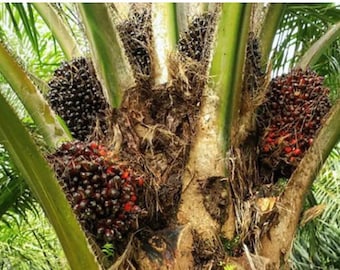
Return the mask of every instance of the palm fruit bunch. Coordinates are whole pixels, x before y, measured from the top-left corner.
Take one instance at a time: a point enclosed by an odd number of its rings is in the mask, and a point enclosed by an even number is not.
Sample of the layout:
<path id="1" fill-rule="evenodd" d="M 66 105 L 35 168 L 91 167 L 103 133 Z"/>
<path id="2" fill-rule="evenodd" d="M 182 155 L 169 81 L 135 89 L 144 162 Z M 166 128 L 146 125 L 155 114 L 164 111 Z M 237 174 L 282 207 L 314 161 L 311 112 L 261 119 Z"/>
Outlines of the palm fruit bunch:
<path id="1" fill-rule="evenodd" d="M 195 17 L 189 25 L 187 30 L 182 34 L 178 43 L 178 50 L 181 54 L 191 58 L 197 61 L 200 61 L 208 57 L 209 50 L 209 46 L 212 40 L 212 30 L 213 32 L 212 24 L 214 17 L 212 13 L 205 13 L 201 15 L 196 17 Z"/>
<path id="2" fill-rule="evenodd" d="M 102 145 L 94 141 L 87 143 L 79 141 L 63 143 L 60 148 L 53 154 L 49 155 L 48 158 L 53 166 L 59 181 L 64 190 L 69 201 L 80 222 L 87 232 L 93 235 L 98 244 L 113 243 L 118 241 L 123 241 L 128 233 L 136 230 L 138 225 L 138 219 L 146 214 L 145 210 L 141 208 L 140 204 L 142 195 L 144 182 L 143 178 L 138 176 L 127 166 L 113 157 L 112 152 Z"/>
<path id="3" fill-rule="evenodd" d="M 50 90 L 47 97 L 51 106 L 56 112 L 65 122 L 74 138 L 83 141 L 87 139 L 89 135 L 92 135 L 98 120 L 103 132 L 107 131 L 105 120 L 105 113 L 108 105 L 103 94 L 101 86 L 95 75 L 92 63 L 84 58 L 78 58 L 69 62 L 65 62 L 56 70 L 55 70 L 53 78 L 48 83 Z"/>
<path id="4" fill-rule="evenodd" d="M 150 9 L 143 8 L 135 11 L 134 8 L 129 14 L 129 18 L 125 21 L 119 24 L 117 28 L 119 32 L 120 37 L 122 41 L 128 58 L 134 71 L 138 75 L 142 74 L 144 75 L 151 76 L 151 60 L 149 50 L 152 47 L 151 42 L 152 35 L 151 22 L 151 14 Z"/>
<path id="5" fill-rule="evenodd" d="M 276 173 L 278 177 L 289 177 L 313 142 L 314 137 L 322 125 L 323 121 L 331 106 L 329 98 L 329 89 L 323 86 L 323 77 L 310 70 L 304 71 L 300 69 L 295 69 L 285 75 L 279 76 L 273 79 L 270 83 L 264 104 L 260 106 L 259 123 L 259 129 L 262 133 L 259 144 L 260 146 L 260 159 L 263 164 L 268 166 Z"/>
<path id="6" fill-rule="evenodd" d="M 253 32 L 250 32 L 248 38 L 246 52 L 246 56 L 245 71 L 244 71 L 246 83 L 246 89 L 249 91 L 253 92 L 257 92 L 258 88 L 262 85 L 264 77 L 264 72 L 262 71 L 261 64 L 261 54 L 258 40 Z"/>

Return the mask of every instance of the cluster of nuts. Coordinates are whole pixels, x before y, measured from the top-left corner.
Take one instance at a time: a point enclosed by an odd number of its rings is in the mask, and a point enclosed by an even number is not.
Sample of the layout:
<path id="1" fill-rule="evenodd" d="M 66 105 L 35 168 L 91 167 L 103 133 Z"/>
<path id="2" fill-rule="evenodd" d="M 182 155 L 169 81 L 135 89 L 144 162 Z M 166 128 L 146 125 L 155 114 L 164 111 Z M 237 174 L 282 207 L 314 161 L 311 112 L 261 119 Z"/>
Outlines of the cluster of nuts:
<path id="1" fill-rule="evenodd" d="M 91 64 L 84 58 L 77 58 L 68 63 L 69 62 L 65 62 L 56 70 L 55 70 L 53 78 L 48 83 L 50 90 L 47 97 L 50 104 L 57 114 L 62 117 L 69 129 L 73 137 L 80 140 L 86 140 L 87 137 L 93 133 L 97 120 L 101 120 L 100 125 L 105 133 L 106 129 L 106 122 L 104 121 L 105 111 L 108 106 L 102 91 L 101 85 L 97 79 L 93 69 L 91 69 Z"/>
<path id="2" fill-rule="evenodd" d="M 330 109 L 329 89 L 323 86 L 323 77 L 310 70 L 305 71 L 298 69 L 292 71 L 285 75 L 279 76 L 273 79 L 270 84 L 264 104 L 260 107 L 259 120 L 259 129 L 262 133 L 260 141 L 260 159 L 273 170 L 285 177 L 289 177 L 298 164 L 301 159 L 312 143 L 315 136 L 322 124 L 323 119 Z"/>
<path id="3" fill-rule="evenodd" d="M 128 58 L 135 73 L 149 76 L 151 73 L 151 60 L 149 50 L 151 47 L 151 38 L 152 34 L 151 25 L 151 15 L 150 10 L 144 9 L 139 10 L 141 11 L 136 11 L 132 12 L 127 20 L 120 24 L 118 26 L 119 33 L 122 41 Z"/>
<path id="4" fill-rule="evenodd" d="M 93 235 L 99 243 L 104 243 L 117 241 L 121 241 L 126 234 L 136 230 L 138 225 L 138 218 L 146 214 L 145 210 L 140 208 L 140 201 L 139 192 L 141 192 L 144 184 L 143 178 L 136 176 L 132 170 L 112 157 L 112 153 L 103 146 L 94 141 L 87 143 L 75 141 L 63 144 L 54 154 L 49 156 L 59 180 L 73 209 L 84 228 Z"/>
<path id="5" fill-rule="evenodd" d="M 246 85 L 246 90 L 252 94 L 255 94 L 262 85 L 265 73 L 262 71 L 261 62 L 261 55 L 259 41 L 255 36 L 253 32 L 250 32 L 248 38 L 246 50 L 246 58 L 244 74 L 244 78 Z"/>
<path id="6" fill-rule="evenodd" d="M 180 53 L 197 61 L 200 61 L 205 58 L 208 48 L 211 41 L 212 31 L 212 21 L 214 17 L 212 13 L 206 13 L 199 16 L 195 17 L 189 26 L 187 31 L 184 32 L 180 39 L 178 43 L 178 50 Z"/>

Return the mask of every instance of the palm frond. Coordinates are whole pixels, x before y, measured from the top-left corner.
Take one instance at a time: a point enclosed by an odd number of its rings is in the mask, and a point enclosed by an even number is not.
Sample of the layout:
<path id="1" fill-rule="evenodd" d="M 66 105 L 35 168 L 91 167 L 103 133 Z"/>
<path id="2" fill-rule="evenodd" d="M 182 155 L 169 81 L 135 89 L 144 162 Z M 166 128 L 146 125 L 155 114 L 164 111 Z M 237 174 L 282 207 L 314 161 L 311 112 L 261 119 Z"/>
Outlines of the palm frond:
<path id="1" fill-rule="evenodd" d="M 329 26 L 338 22 L 340 14 L 340 10 L 336 5 L 331 3 L 332 4 L 313 4 L 309 5 L 299 4 L 287 4 L 286 12 L 285 12 L 284 17 L 280 24 L 274 44 L 274 48 L 272 52 L 273 60 L 273 67 L 275 71 L 275 75 L 282 73 L 282 70 L 286 70 L 294 66 L 307 49 L 326 32 Z M 308 17 L 304 15 L 308 13 Z"/>
<path id="2" fill-rule="evenodd" d="M 340 22 L 337 22 L 339 23 L 333 25 L 328 29 L 326 33 L 323 34 L 321 38 L 316 41 L 304 54 L 299 61 L 298 60 L 297 66 L 302 68 L 303 69 L 307 69 L 307 68 L 315 63 L 323 52 L 327 49 L 330 44 L 340 36 Z"/>
<path id="3" fill-rule="evenodd" d="M 5 6 L 8 12 L 8 14 L 12 22 L 15 32 L 20 40 L 22 37 L 21 32 L 19 28 L 18 23 L 14 15 L 14 13 L 12 9 L 12 7 L 10 3 L 5 3 Z"/>
<path id="4" fill-rule="evenodd" d="M 312 192 L 308 197 L 308 207 L 321 203 L 327 206 L 321 217 L 311 221 L 304 227 L 300 228 L 298 231 L 291 258 L 293 264 L 296 269 L 306 269 L 306 266 L 315 269 L 335 269 L 338 262 L 339 254 L 336 243 L 339 243 L 340 233 L 337 225 L 340 223 L 340 191 L 338 183 L 340 168 L 339 160 L 340 158 L 340 143 L 332 151 L 319 174 L 319 175 L 313 186 Z"/>
<path id="5" fill-rule="evenodd" d="M 26 186 L 24 180 L 20 177 L 10 168 L 2 164 L 0 167 L 0 219 L 10 209 L 14 209 L 18 212 L 22 212 L 22 210 L 31 206 L 29 205 L 31 200 L 26 200 L 30 196 L 25 196 L 26 191 Z M 24 197 L 20 201 L 19 200 L 20 197 Z M 5 158 L 8 159 L 8 157 Z"/>
<path id="6" fill-rule="evenodd" d="M 14 213 L 7 215 L 4 219 L 0 220 L 0 264 L 2 269 L 20 269 L 25 270 L 34 269 L 38 270 L 59 269 L 69 269 L 65 256 L 57 239 L 53 230 L 44 215 L 42 209 L 37 206 L 37 213 L 36 215 L 29 211 L 25 211 L 25 218 L 21 215 Z"/>
<path id="7" fill-rule="evenodd" d="M 15 52 L 17 60 L 24 66 L 27 71 L 44 80 L 48 80 L 51 75 L 56 68 L 65 57 L 62 51 L 56 42 L 53 34 L 42 18 L 36 11 L 35 9 L 32 9 L 35 27 L 39 30 L 39 35 L 37 35 L 37 42 L 39 45 L 39 55 L 38 55 L 25 31 L 24 25 L 13 6 L 10 6 L 16 14 L 18 31 L 23 36 L 19 39 L 11 19 L 4 5 L 0 5 L 0 12 L 5 13 L 0 18 L 0 23 L 2 31 L 1 40 L 12 48 L 16 48 Z"/>
<path id="8" fill-rule="evenodd" d="M 21 172 L 34 195 L 43 207 L 62 244 L 71 267 L 75 269 L 101 269 L 78 222 L 75 217 L 61 188 L 50 167 L 26 130 L 12 109 L 0 94 L 0 123 L 0 142 L 4 145 L 15 165 Z M 21 154 L 22 149 L 25 149 L 26 155 Z M 9 125 L 12 129 L 6 129 Z"/>
<path id="9" fill-rule="evenodd" d="M 18 24 L 22 23 L 24 28 L 25 34 L 29 39 L 32 45 L 32 46 L 39 57 L 40 57 L 40 52 L 39 48 L 38 35 L 39 35 L 37 29 L 35 25 L 35 16 L 33 12 L 31 4 L 23 5 L 25 4 L 19 3 L 14 3 L 10 4 L 5 4 L 13 24 L 16 34 L 21 40 L 22 36 L 21 31 Z"/>
<path id="10" fill-rule="evenodd" d="M 43 18 L 44 20 L 51 30 L 54 36 L 63 50 L 66 57 L 69 61 L 73 58 L 81 56 L 81 53 L 75 40 L 68 30 L 68 27 L 66 26 L 61 18 L 50 3 L 33 3 L 35 8 Z"/>
<path id="11" fill-rule="evenodd" d="M 88 51 L 88 42 L 83 25 L 79 16 L 78 8 L 76 3 L 51 3 L 51 5 L 56 11 L 58 15 L 62 20 L 65 24 L 73 37 L 73 39 L 77 41 L 78 45 L 82 52 L 87 53 Z"/>
<path id="12" fill-rule="evenodd" d="M 3 145 L 0 145 L 0 218 L 10 212 L 15 213 L 24 217 L 26 212 L 28 210 L 36 214 L 38 213 L 36 200 L 30 191 L 24 179 L 15 166 L 11 160 L 8 153 L 4 148 Z M 25 126 L 29 131 L 34 140 L 43 151 L 47 150 L 45 146 L 44 142 L 42 138 L 39 134 L 36 127 L 33 122 L 30 118 L 23 118 L 22 121 Z"/>
<path id="13" fill-rule="evenodd" d="M 315 229 L 312 234 L 310 230 L 304 230 L 299 232 L 297 237 L 302 240 L 294 243 L 294 248 L 292 254 L 291 259 L 294 264 L 294 268 L 302 270 L 307 268 L 310 269 L 336 269 L 339 263 L 340 253 L 338 248 L 338 244 L 340 240 L 340 232 L 339 228 L 335 225 L 331 225 L 326 223 L 320 220 L 314 225 Z"/>
<path id="14" fill-rule="evenodd" d="M 2 60 L 0 67 L 0 71 L 6 79 L 25 106 L 25 107 L 39 128 L 47 143 L 50 147 L 54 147 L 61 141 L 70 139 L 56 118 L 54 113 L 49 106 L 46 101 L 30 80 L 25 71 L 3 44 L 0 44 L 0 53 Z"/>
<path id="15" fill-rule="evenodd" d="M 285 11 L 286 6 L 285 4 L 277 3 L 271 3 L 266 9 L 266 14 L 259 34 L 261 42 L 262 60 L 262 65 L 266 65 L 268 60 L 273 43 L 274 38 L 277 30 L 278 25 L 281 23 L 283 15 Z"/>
<path id="16" fill-rule="evenodd" d="M 322 170 L 320 175 L 315 183 L 313 187 L 313 192 L 315 196 L 318 201 L 324 203 L 328 206 L 321 219 L 325 221 L 330 221 L 334 222 L 334 218 L 340 222 L 340 188 L 338 184 L 339 177 L 340 173 L 340 166 L 339 164 L 340 156 L 339 152 L 340 148 L 339 144 L 332 152 L 332 154 L 327 161 Z"/>
<path id="17" fill-rule="evenodd" d="M 241 89 L 241 79 L 244 62 L 245 48 L 248 35 L 248 30 L 250 18 L 251 4 L 243 4 L 229 3 L 222 5 L 222 13 L 220 21 L 218 25 L 216 46 L 213 57 L 210 72 L 214 82 L 214 86 L 213 87 L 221 99 L 219 120 L 224 134 L 223 138 L 230 138 L 231 127 L 237 119 L 238 113 L 238 106 L 240 101 Z M 234 25 L 235 23 L 239 27 L 233 27 L 233 32 L 227 27 L 230 25 Z M 228 145 L 229 141 L 225 143 Z"/>
<path id="18" fill-rule="evenodd" d="M 117 30 L 115 28 L 109 15 L 110 14 L 106 4 L 95 4 L 86 3 L 78 5 L 85 29 L 90 45 L 92 57 L 98 78 L 99 79 L 109 98 L 109 101 L 113 107 L 117 107 L 119 105 L 121 96 L 124 90 L 132 86 L 134 83 L 131 70 L 126 58 L 124 56 L 122 49 L 118 40 Z"/>

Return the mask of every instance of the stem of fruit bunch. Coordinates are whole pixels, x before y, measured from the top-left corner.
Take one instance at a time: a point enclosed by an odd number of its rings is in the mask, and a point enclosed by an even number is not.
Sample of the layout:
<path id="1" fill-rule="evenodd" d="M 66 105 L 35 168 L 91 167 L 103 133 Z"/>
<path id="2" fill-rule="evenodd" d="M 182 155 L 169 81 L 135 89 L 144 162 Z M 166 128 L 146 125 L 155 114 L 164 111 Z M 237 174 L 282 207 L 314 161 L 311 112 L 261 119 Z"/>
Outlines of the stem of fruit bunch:
<path id="1" fill-rule="evenodd" d="M 81 53 L 76 42 L 70 32 L 68 28 L 64 23 L 58 14 L 55 10 L 50 3 L 40 3 L 34 2 L 33 5 L 50 29 L 53 35 L 57 40 L 67 59 L 70 60 L 73 58 L 81 56 Z"/>
<path id="2" fill-rule="evenodd" d="M 31 137 L 11 107 L 2 95 L 0 95 L 0 143 L 4 145 L 16 167 L 20 172 L 27 183 L 30 189 L 44 210 L 51 223 L 54 228 L 62 246 L 71 268 L 74 269 L 101 269 L 81 227 L 71 209 L 64 193 L 61 188 L 50 167 L 33 141 Z"/>
<path id="3" fill-rule="evenodd" d="M 262 248 L 261 255 L 270 259 L 275 265 L 274 269 L 279 269 L 282 263 L 285 264 L 287 263 L 291 246 L 300 217 L 305 197 L 322 165 L 335 145 L 336 145 L 340 137 L 340 99 L 338 99 L 331 109 L 325 122 L 314 141 L 312 146 L 308 151 L 291 177 L 283 194 L 280 198 L 278 204 L 278 211 L 279 215 L 277 225 L 272 226 L 268 233 L 264 235 L 261 240 Z"/>
<path id="4" fill-rule="evenodd" d="M 55 114 L 41 94 L 35 87 L 25 71 L 18 63 L 12 55 L 2 43 L 0 43 L 0 56 L 1 60 L 0 67 L 0 71 L 15 92 L 38 127 L 45 141 L 50 148 L 52 148 L 62 141 L 70 140 L 69 134 L 66 130 L 59 122 Z"/>
<path id="5" fill-rule="evenodd" d="M 338 22 L 338 23 L 331 26 L 330 27 L 327 32 L 308 49 L 297 64 L 296 67 L 298 68 L 307 69 L 308 67 L 313 65 L 319 58 L 324 51 L 328 48 L 330 44 L 338 38 L 339 38 L 340 34 L 340 22 Z"/>

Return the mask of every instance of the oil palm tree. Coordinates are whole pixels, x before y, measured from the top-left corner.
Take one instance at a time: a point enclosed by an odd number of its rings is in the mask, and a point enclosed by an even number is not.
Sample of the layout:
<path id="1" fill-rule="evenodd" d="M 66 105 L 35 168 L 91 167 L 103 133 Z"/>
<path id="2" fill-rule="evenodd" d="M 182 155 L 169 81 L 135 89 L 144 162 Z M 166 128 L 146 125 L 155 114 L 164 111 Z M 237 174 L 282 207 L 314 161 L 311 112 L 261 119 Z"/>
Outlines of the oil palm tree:
<path id="1" fill-rule="evenodd" d="M 5 4 L 6 11 L 13 19 L 15 30 L 21 36 L 17 21 L 20 16 L 29 39 L 39 56 L 38 32 L 33 28 L 37 11 L 47 24 L 69 63 L 61 66 L 54 76 L 72 76 L 87 64 L 86 68 L 97 80 L 106 99 L 104 129 L 97 120 L 96 134 L 80 137 L 72 127 L 73 118 L 65 122 L 54 113 L 59 110 L 51 101 L 51 91 L 61 91 L 59 79 L 51 80 L 48 87 L 39 77 L 26 69 L 14 57 L 12 44 L 6 44 L 2 34 L 0 70 L 16 97 L 24 106 L 37 129 L 29 133 L 17 115 L 17 111 L 1 94 L 0 99 L 0 139 L 18 171 L 45 212 L 56 232 L 72 269 L 128 268 L 155 269 L 172 268 L 205 269 L 234 267 L 252 269 L 288 267 L 289 252 L 299 221 L 305 197 L 320 167 L 339 139 L 340 128 L 337 119 L 340 113 L 339 102 L 334 98 L 334 103 L 313 140 L 312 145 L 298 163 L 292 161 L 287 172 L 263 165 L 264 161 L 273 158 L 264 154 L 266 145 L 260 145 L 267 133 L 259 123 L 267 123 L 261 116 L 265 113 L 268 100 L 278 98 L 271 90 L 276 82 L 287 77 L 276 78 L 270 84 L 270 78 L 287 59 L 283 46 L 293 45 L 294 56 L 289 68 L 296 68 L 292 76 L 308 76 L 312 85 L 320 76 L 305 70 L 319 66 L 322 76 L 339 70 L 338 58 L 339 10 L 333 5 L 314 5 L 313 9 L 302 5 L 229 3 L 223 4 L 175 4 L 167 3 L 131 5 L 117 4 L 78 4 L 74 6 L 37 3 L 24 6 L 20 4 Z M 106 174 L 110 175 L 112 166 L 121 170 L 120 179 L 138 195 L 136 215 L 139 224 L 129 227 L 122 240 L 106 237 L 106 242 L 114 243 L 115 253 L 108 261 L 104 261 L 100 242 L 93 227 L 99 230 L 94 220 L 89 223 L 75 214 L 74 193 L 59 184 L 68 172 L 63 161 L 73 148 L 84 149 L 102 159 Z M 339 83 L 335 76 L 327 76 L 328 83 L 333 83 L 331 89 L 338 89 Z M 129 200 L 123 207 L 124 220 L 130 216 Z M 7 192 L 3 197 L 4 202 L 12 201 L 15 194 Z M 80 30 L 68 25 L 69 21 L 78 22 Z M 132 183 L 134 178 L 141 185 L 139 191 Z M 296 157 L 301 154 L 296 150 L 285 148 L 287 154 L 293 150 Z M 75 156 L 69 158 L 67 164 L 76 164 Z M 280 135 L 279 141 L 285 141 L 286 135 Z M 134 177 L 132 171 L 141 177 Z M 100 196 L 107 196 L 107 190 Z M 315 26 L 311 26 L 311 17 Z"/>

